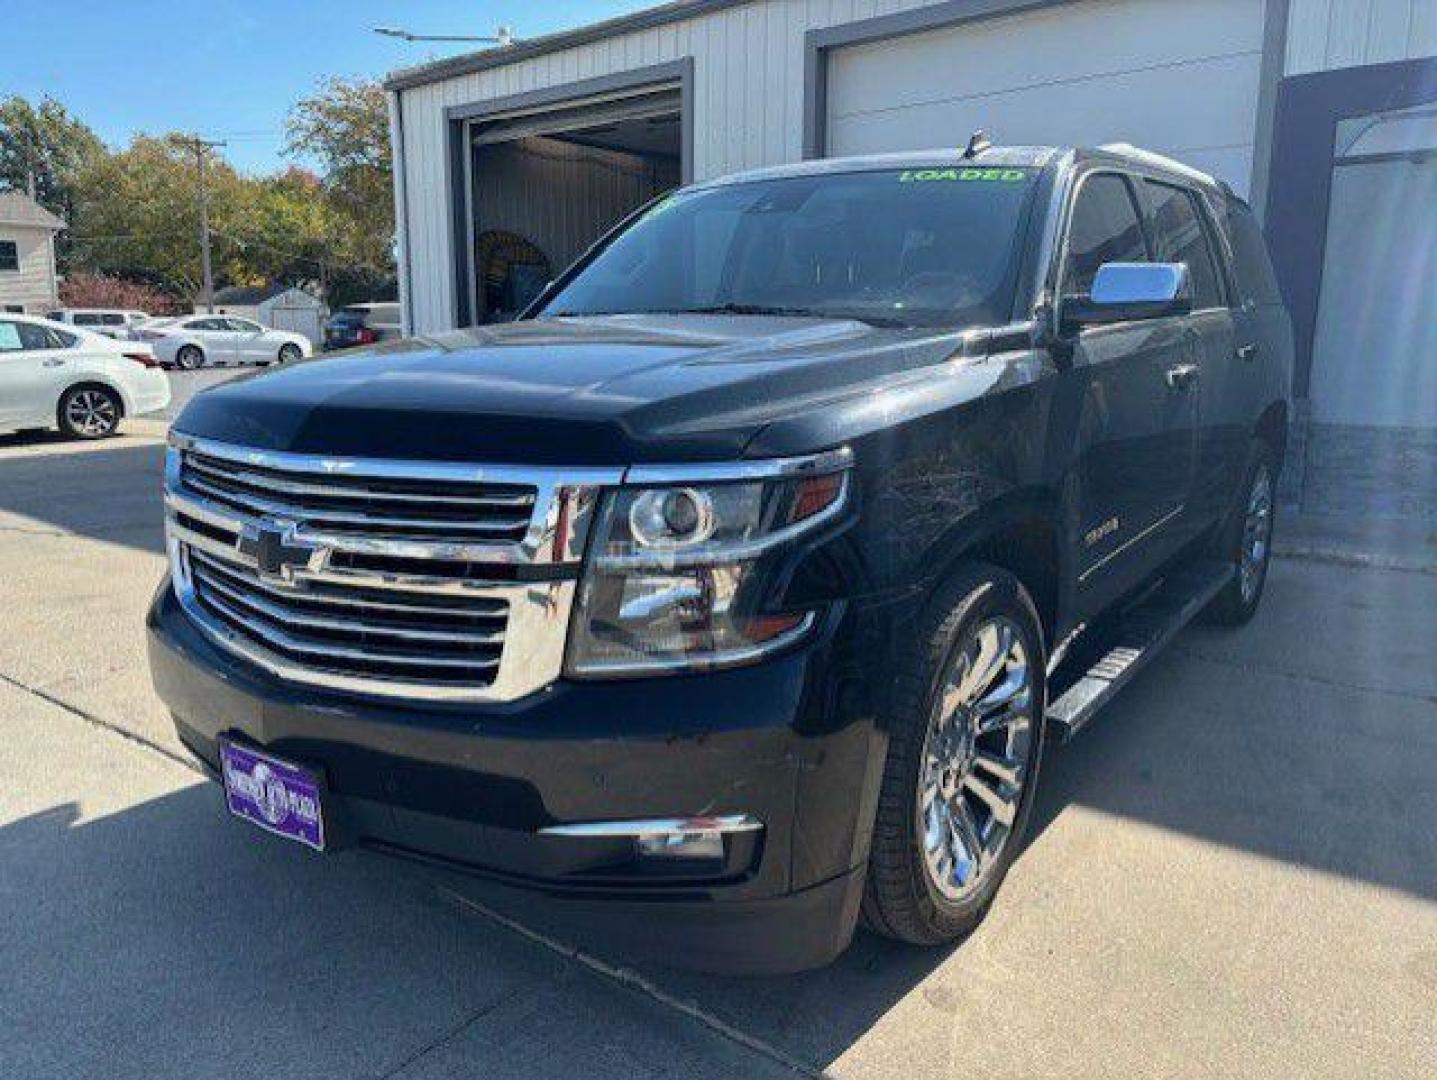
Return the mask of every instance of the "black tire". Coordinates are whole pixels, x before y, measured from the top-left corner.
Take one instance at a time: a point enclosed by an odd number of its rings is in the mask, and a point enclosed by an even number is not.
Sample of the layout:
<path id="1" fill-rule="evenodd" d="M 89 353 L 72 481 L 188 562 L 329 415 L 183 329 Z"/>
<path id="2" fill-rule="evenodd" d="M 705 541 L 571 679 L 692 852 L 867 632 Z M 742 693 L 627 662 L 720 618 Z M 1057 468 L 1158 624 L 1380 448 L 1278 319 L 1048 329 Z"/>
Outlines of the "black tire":
<path id="1" fill-rule="evenodd" d="M 1207 621 L 1221 625 L 1236 626 L 1245 624 L 1254 616 L 1262 598 L 1271 557 L 1271 541 L 1276 509 L 1276 480 L 1275 455 L 1266 441 L 1254 438 L 1249 450 L 1247 465 L 1239 498 L 1214 542 L 1214 555 L 1232 565 L 1232 578 L 1204 612 Z M 1249 562 L 1245 555 L 1251 555 L 1253 561 Z"/>
<path id="2" fill-rule="evenodd" d="M 1005 570 L 984 564 L 971 564 L 951 579 L 937 594 L 916 632 L 910 658 L 900 670 L 888 719 L 890 741 L 873 833 L 861 917 L 870 929 L 905 942 L 932 945 L 951 941 L 969 933 L 981 922 L 1022 842 L 1037 787 L 1043 740 L 1042 722 L 1046 701 L 1046 660 L 1041 623 L 1031 598 L 1020 582 Z M 980 634 L 996 624 L 1021 644 L 1027 665 L 1026 744 L 1013 760 L 1023 759 L 1023 776 L 1015 797 L 1007 784 L 995 783 L 987 771 L 967 771 L 1012 797 L 1016 807 L 1004 838 L 962 896 L 947 895 L 936 882 L 924 839 L 933 819 L 925 816 L 922 778 L 928 771 L 930 728 L 939 733 L 942 699 L 950 678 L 968 667 L 969 652 Z M 945 786 L 956 788 L 956 800 L 966 800 L 966 780 L 953 784 L 950 777 Z M 959 887 L 956 868 L 948 877 L 949 890 Z M 996 668 L 1006 683 L 1014 666 Z M 994 837 L 995 814 L 987 834 Z"/>
<path id="3" fill-rule="evenodd" d="M 69 388 L 61 397 L 57 411 L 57 423 L 63 433 L 72 438 L 90 441 L 109 437 L 117 431 L 123 415 L 123 403 L 118 394 L 106 387 L 90 384 Z"/>
<path id="4" fill-rule="evenodd" d="M 286 343 L 279 348 L 278 355 L 278 363 L 283 364 L 292 363 L 302 358 L 302 350 L 296 345 L 292 343 Z"/>
<path id="5" fill-rule="evenodd" d="M 185 345 L 180 348 L 176 355 L 176 365 L 183 370 L 195 370 L 204 366 L 206 359 L 204 352 L 196 345 Z"/>

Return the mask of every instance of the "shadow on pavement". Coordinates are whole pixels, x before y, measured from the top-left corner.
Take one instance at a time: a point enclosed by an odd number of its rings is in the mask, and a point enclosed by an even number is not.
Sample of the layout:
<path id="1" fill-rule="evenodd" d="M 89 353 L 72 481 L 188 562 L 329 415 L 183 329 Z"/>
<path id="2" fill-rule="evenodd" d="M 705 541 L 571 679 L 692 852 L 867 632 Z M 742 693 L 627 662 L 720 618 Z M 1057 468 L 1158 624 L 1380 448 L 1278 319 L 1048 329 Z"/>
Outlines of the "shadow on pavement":
<path id="1" fill-rule="evenodd" d="M 667 1074 L 732 1078 L 783 1075 L 764 1059 L 440 899 L 425 873 L 358 851 L 320 859 L 225 817 L 216 787 L 206 782 L 88 821 L 72 802 L 0 826 L 0 1032 L 0 1076 L 143 1078 L 318 1076 L 331 1077 L 548 1076 L 620 1077 Z"/>
<path id="2" fill-rule="evenodd" d="M 12 515 L 31 520 L 17 525 L 49 526 L 59 531 L 154 552 L 164 552 L 162 484 L 164 447 L 156 441 L 123 433 L 100 443 L 80 443 L 52 433 L 0 436 L 0 525 Z"/>

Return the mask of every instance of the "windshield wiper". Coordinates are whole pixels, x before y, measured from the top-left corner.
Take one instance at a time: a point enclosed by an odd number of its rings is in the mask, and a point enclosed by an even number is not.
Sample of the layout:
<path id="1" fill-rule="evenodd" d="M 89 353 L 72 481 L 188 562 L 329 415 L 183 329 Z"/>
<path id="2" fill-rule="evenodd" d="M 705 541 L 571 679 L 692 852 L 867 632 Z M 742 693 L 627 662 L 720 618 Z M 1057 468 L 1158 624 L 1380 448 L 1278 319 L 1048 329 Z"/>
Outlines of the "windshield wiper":
<path id="1" fill-rule="evenodd" d="M 590 317 L 616 315 L 715 315 L 803 317 L 829 319 L 850 319 L 878 327 L 901 327 L 909 325 L 905 320 L 883 316 L 843 311 L 829 311 L 804 307 L 728 302 L 727 303 L 680 308 L 633 309 L 624 311 L 550 312 L 545 314 L 557 317 Z"/>
<path id="2" fill-rule="evenodd" d="M 777 306 L 730 302 L 721 304 L 681 309 L 663 313 L 686 314 L 716 314 L 785 316 L 808 317 L 827 319 L 849 319 L 881 327 L 892 327 L 908 325 L 902 320 L 878 315 L 848 311 L 785 306 Z"/>

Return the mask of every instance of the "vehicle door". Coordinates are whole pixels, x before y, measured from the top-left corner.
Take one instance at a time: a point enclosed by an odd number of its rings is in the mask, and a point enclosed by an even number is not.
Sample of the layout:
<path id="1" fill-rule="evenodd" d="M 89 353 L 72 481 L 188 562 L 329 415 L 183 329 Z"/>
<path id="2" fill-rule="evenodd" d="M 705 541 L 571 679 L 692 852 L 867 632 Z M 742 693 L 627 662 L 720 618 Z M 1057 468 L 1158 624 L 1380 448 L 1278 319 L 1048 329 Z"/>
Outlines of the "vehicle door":
<path id="1" fill-rule="evenodd" d="M 1146 578 L 1175 548 L 1175 525 L 1189 498 L 1194 466 L 1195 395 L 1174 383 L 1192 363 L 1191 333 L 1185 316 L 1162 316 L 1061 331 L 1071 352 L 1066 379 L 1069 393 L 1076 396 L 1076 442 L 1072 502 L 1076 515 L 1074 565 L 1078 568 L 1077 601 L 1085 613 L 1095 613 Z M 1153 244 L 1144 225 L 1134 177 L 1102 169 L 1082 176 L 1071 193 L 1058 280 L 1058 326 L 1063 328 L 1062 307 L 1067 300 L 1088 298 L 1100 266 L 1110 262 L 1155 262 Z"/>
<path id="2" fill-rule="evenodd" d="M 185 324 L 183 331 L 186 335 L 194 337 L 201 345 L 210 364 L 232 364 L 238 361 L 238 353 L 236 345 L 237 334 L 229 326 L 228 319 L 218 316 L 209 316 L 192 320 Z"/>
<path id="3" fill-rule="evenodd" d="M 1225 259 L 1216 230 L 1200 194 L 1189 188 L 1148 177 L 1142 184 L 1151 210 L 1152 229 L 1160 260 L 1188 265 L 1193 310 L 1186 318 L 1195 364 L 1186 392 L 1191 398 L 1196 469 L 1190 506 L 1178 532 L 1190 540 L 1222 513 L 1233 488 L 1232 474 L 1245 465 L 1247 429 L 1236 402 L 1228 400 L 1237 348 L 1230 285 L 1224 272 Z"/>
<path id="4" fill-rule="evenodd" d="M 270 341 L 264 327 L 249 320 L 228 316 L 225 321 L 232 332 L 237 360 L 242 363 L 258 363 L 275 359 L 279 345 Z"/>
<path id="5" fill-rule="evenodd" d="M 66 362 L 66 342 L 59 332 L 25 322 L 0 318 L 0 429 L 53 424 L 60 390 L 64 379 Z"/>

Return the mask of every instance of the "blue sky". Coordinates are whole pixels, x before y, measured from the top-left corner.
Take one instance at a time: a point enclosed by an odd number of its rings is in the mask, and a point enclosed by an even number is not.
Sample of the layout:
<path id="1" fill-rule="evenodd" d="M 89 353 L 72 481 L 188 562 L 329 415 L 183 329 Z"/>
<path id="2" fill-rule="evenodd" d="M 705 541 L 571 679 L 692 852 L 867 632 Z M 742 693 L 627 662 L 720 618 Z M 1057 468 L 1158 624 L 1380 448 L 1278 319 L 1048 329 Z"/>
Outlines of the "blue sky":
<path id="1" fill-rule="evenodd" d="M 234 165 L 248 171 L 268 171 L 289 164 L 282 154 L 284 120 L 291 105 L 329 75 L 382 75 L 397 68 L 481 46 L 408 44 L 372 34 L 371 26 L 401 26 L 414 32 L 491 34 L 499 24 L 510 25 L 518 38 L 532 37 L 653 5 L 651 0 L 287 0 L 3 0 L 4 59 L 0 66 L 0 97 L 17 94 L 36 100 L 48 92 L 113 145 L 123 145 L 134 132 L 193 131 L 230 142 L 225 154 Z"/>

